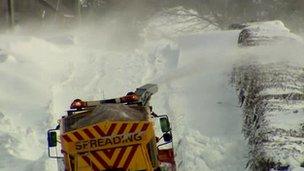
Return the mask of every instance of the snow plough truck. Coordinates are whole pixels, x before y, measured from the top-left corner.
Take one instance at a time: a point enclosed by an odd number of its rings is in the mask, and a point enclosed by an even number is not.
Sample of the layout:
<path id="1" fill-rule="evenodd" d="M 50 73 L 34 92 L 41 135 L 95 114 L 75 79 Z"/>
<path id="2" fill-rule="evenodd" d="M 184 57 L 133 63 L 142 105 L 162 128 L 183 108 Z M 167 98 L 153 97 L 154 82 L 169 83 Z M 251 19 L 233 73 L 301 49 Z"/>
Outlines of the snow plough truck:
<path id="1" fill-rule="evenodd" d="M 73 101 L 66 115 L 62 116 L 58 121 L 58 125 L 55 129 L 51 129 L 47 131 L 48 149 L 49 157 L 58 159 L 57 160 L 59 170 L 68 171 L 175 171 L 176 167 L 175 163 L 171 128 L 169 120 L 167 115 L 158 115 L 153 112 L 149 103 L 151 96 L 157 92 L 158 88 L 156 84 L 147 84 L 139 88 L 134 92 L 130 92 L 125 96 L 118 98 L 94 101 L 84 101 L 77 99 Z M 155 136 L 158 131 L 161 136 Z"/>

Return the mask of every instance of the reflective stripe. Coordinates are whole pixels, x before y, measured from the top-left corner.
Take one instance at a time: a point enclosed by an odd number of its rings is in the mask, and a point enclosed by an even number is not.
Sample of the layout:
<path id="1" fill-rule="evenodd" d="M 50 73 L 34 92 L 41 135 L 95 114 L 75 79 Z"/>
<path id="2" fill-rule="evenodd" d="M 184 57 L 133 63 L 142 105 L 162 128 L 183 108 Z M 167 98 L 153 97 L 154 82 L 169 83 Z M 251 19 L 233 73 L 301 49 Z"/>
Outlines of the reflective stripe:
<path id="1" fill-rule="evenodd" d="M 85 139 L 78 133 L 80 132 L 73 132 L 73 135 L 80 141 Z"/>
<path id="2" fill-rule="evenodd" d="M 88 130 L 90 129 L 84 129 L 83 131 L 90 139 L 94 139 L 96 137 Z"/>
<path id="3" fill-rule="evenodd" d="M 94 170 L 92 171 L 97 171 L 101 170 L 99 169 L 98 168 L 93 162 L 93 160 L 92 162 L 90 158 L 86 156 L 82 156 L 83 160 L 85 160 L 88 165 Z"/>
<path id="4" fill-rule="evenodd" d="M 71 138 L 67 135 L 63 135 L 63 139 L 68 142 L 72 142 Z"/>
<path id="5" fill-rule="evenodd" d="M 91 153 L 97 160 L 104 168 L 109 169 L 110 167 L 102 158 L 96 151 L 92 151 Z"/>
<path id="6" fill-rule="evenodd" d="M 128 156 L 126 161 L 125 162 L 123 166 L 124 169 L 128 169 L 129 166 L 133 158 L 138 147 L 138 145 L 134 145 L 133 147 L 132 145 L 132 148 Z"/>

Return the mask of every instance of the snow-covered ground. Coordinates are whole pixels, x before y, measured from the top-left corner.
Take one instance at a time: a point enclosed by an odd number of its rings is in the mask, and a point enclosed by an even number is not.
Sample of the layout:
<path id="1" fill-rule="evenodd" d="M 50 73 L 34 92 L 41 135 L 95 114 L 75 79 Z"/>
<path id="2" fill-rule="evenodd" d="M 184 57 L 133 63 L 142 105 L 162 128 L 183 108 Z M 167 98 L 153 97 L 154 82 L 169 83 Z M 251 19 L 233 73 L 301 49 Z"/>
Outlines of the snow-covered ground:
<path id="1" fill-rule="evenodd" d="M 164 31 L 155 37 L 155 32 L 149 33 L 157 22 L 162 23 L 163 17 L 156 16 L 144 33 L 140 43 L 135 43 L 130 40 L 129 49 L 123 48 L 123 44 L 116 45 L 110 38 L 114 34 L 111 29 L 87 28 L 80 28 L 67 33 L 54 33 L 26 34 L 20 30 L 10 33 L 0 34 L 0 73 L 1 77 L 0 84 L 1 95 L 0 100 L 0 171 L 53 171 L 57 169 L 56 161 L 47 157 L 46 136 L 46 130 L 55 127 L 57 118 L 64 114 L 72 100 L 76 98 L 87 100 L 94 100 L 120 96 L 148 82 L 159 83 L 159 91 L 152 99 L 152 104 L 156 113 L 169 114 L 173 125 L 175 145 L 179 170 L 226 171 L 244 171 L 247 160 L 247 148 L 241 132 L 241 112 L 233 89 L 229 83 L 229 74 L 235 61 L 240 57 L 237 48 L 237 41 L 238 31 L 210 31 L 200 32 L 188 30 L 184 33 L 170 37 L 169 30 L 173 27 L 179 27 L 180 23 L 170 27 L 163 27 Z M 163 34 L 169 34 L 164 38 Z"/>

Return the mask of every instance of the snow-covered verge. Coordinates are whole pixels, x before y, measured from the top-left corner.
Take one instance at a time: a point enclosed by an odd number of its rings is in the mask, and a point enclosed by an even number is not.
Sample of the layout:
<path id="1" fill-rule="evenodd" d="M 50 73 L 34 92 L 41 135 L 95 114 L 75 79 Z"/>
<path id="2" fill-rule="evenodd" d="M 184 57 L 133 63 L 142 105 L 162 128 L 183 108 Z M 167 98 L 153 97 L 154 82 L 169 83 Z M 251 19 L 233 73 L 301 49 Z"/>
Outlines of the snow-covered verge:
<path id="1" fill-rule="evenodd" d="M 257 47 L 253 47 L 254 50 L 244 50 L 243 59 L 236 64 L 232 75 L 236 90 L 239 93 L 241 89 L 245 90 L 245 101 L 243 109 L 243 132 L 248 141 L 250 149 L 250 153 L 249 166 L 254 170 L 268 170 L 272 168 L 289 167 L 289 169 L 296 170 L 303 165 L 303 122 L 303 65 L 303 44 L 300 43 L 295 46 L 287 44 L 277 46 Z"/>

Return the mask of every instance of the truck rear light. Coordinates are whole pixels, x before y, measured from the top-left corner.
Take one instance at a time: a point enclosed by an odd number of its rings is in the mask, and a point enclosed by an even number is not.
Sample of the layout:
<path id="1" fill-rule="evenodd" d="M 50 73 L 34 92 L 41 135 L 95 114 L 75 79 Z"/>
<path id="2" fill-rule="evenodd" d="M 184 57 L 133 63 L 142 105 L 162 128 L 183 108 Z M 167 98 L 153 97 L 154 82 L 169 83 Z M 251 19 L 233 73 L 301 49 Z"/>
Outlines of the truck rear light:
<path id="1" fill-rule="evenodd" d="M 72 103 L 70 107 L 70 109 L 75 109 L 80 110 L 85 107 L 87 107 L 87 103 L 79 99 L 75 99 Z"/>
<path id="2" fill-rule="evenodd" d="M 122 103 L 135 102 L 139 100 L 139 96 L 134 93 L 134 94 L 129 95 L 122 97 L 121 96 L 121 101 Z"/>

